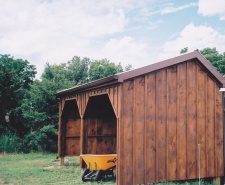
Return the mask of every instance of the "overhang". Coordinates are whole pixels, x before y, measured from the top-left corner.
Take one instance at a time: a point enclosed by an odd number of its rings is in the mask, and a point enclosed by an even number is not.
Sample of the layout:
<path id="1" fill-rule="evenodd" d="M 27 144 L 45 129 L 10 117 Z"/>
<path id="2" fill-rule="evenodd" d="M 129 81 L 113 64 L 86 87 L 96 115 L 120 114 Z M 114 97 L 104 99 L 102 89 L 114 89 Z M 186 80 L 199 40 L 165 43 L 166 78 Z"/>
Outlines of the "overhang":
<path id="1" fill-rule="evenodd" d="M 225 87 L 225 80 L 222 76 L 211 64 L 207 59 L 203 57 L 203 55 L 198 51 L 200 50 L 195 50 L 195 51 L 184 54 L 183 54 L 179 56 L 156 63 L 136 69 L 125 72 L 120 73 L 104 78 L 85 84 L 60 91 L 56 93 L 56 97 L 60 97 L 67 94 L 76 93 L 89 90 L 107 86 L 115 84 L 121 83 L 125 80 L 151 72 L 164 68 L 178 64 L 187 61 L 195 59 L 197 59 L 202 66 L 206 69 L 208 73 L 210 73 L 212 77 L 216 80 L 220 87 L 220 88 Z"/>

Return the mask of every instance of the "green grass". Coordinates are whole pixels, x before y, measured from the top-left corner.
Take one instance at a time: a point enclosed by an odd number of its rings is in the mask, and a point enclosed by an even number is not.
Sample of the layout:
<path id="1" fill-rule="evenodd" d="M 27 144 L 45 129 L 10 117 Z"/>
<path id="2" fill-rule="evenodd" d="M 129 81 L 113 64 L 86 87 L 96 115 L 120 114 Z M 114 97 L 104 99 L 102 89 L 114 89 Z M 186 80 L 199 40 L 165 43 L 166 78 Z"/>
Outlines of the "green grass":
<path id="1" fill-rule="evenodd" d="M 79 157 L 65 157 L 65 165 L 62 167 L 59 166 L 59 160 L 56 160 L 56 154 L 50 154 L 32 153 L 30 154 L 0 154 L 0 185 L 4 184 L 17 185 L 48 185 L 46 184 L 53 185 L 64 185 L 93 184 L 108 184 L 115 185 L 116 183 L 115 181 L 111 181 L 89 182 L 83 183 L 81 179 L 81 169 L 79 165 Z"/>
<path id="2" fill-rule="evenodd" d="M 59 166 L 59 159 L 56 160 L 56 154 L 36 153 L 31 153 L 29 154 L 0 154 L 0 185 L 8 184 L 9 185 L 70 185 L 77 185 L 81 184 L 88 185 L 92 185 L 107 184 L 114 185 L 116 184 L 115 180 L 108 181 L 92 182 L 82 182 L 81 177 L 81 169 L 79 163 L 79 157 L 65 157 L 65 165 L 62 167 Z M 161 183 L 156 183 L 153 185 L 197 185 L 200 183 L 197 181 L 188 181 L 190 182 L 176 183 L 167 183 L 169 182 Z M 200 185 L 207 185 L 214 184 L 211 182 L 206 182 L 202 181 Z"/>

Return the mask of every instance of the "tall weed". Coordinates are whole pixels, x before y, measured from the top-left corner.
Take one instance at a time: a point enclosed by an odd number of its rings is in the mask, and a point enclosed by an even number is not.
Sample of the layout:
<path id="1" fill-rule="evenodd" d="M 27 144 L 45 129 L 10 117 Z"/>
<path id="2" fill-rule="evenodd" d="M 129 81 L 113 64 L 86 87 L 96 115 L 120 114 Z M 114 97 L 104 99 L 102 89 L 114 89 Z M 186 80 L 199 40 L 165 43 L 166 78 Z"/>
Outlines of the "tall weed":
<path id="1" fill-rule="evenodd" d="M 28 134 L 23 138 L 23 147 L 21 148 L 23 152 L 40 151 L 56 152 L 57 150 L 57 134 L 58 134 L 57 130 L 54 125 L 46 125 L 48 126 L 43 126 L 43 127 Z"/>
<path id="2" fill-rule="evenodd" d="M 1 135 L 0 138 L 0 152 L 9 153 L 14 153 L 18 152 L 20 143 L 20 140 L 15 133 L 8 131 L 7 131 Z"/>

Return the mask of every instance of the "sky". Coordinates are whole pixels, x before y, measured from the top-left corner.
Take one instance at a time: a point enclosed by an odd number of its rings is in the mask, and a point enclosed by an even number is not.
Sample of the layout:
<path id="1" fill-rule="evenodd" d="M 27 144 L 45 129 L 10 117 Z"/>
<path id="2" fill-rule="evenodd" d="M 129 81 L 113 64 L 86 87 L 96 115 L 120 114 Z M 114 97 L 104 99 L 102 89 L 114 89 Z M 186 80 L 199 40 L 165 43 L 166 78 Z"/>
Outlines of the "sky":
<path id="1" fill-rule="evenodd" d="M 83 57 L 87 57 L 94 60 L 103 59 L 107 59 L 117 64 L 121 63 L 123 67 L 130 63 L 135 69 L 150 64 L 179 55 L 181 49 L 188 47 L 188 51 L 199 50 L 208 47 L 215 47 L 221 53 L 225 52 L 225 0 L 137 0 L 30 0 L 0 0 L 0 54 L 9 54 L 15 58 L 21 58 L 36 66 L 37 70 L 37 78 L 40 78 L 46 64 L 57 64 L 64 63 L 70 60 L 75 56 Z"/>

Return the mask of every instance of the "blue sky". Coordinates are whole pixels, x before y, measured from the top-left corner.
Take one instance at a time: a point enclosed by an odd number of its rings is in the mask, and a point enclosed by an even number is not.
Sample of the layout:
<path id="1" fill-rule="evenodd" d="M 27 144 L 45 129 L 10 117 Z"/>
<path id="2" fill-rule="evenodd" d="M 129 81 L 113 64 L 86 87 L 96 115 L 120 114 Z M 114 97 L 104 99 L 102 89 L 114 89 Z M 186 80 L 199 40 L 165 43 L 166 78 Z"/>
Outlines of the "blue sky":
<path id="1" fill-rule="evenodd" d="M 40 77 L 46 63 L 55 64 L 66 62 L 74 56 L 87 57 L 91 59 L 101 59 L 106 58 L 116 63 L 120 63 L 124 66 L 131 63 L 134 68 L 136 68 L 178 55 L 182 48 L 187 47 L 191 51 L 208 47 L 216 47 L 220 53 L 225 52 L 225 0 L 184 0 L 180 1 L 176 0 L 107 0 L 53 0 L 0 0 L 0 54 L 9 54 L 17 58 L 27 59 L 32 64 L 36 65 L 38 73 L 37 77 Z"/>

